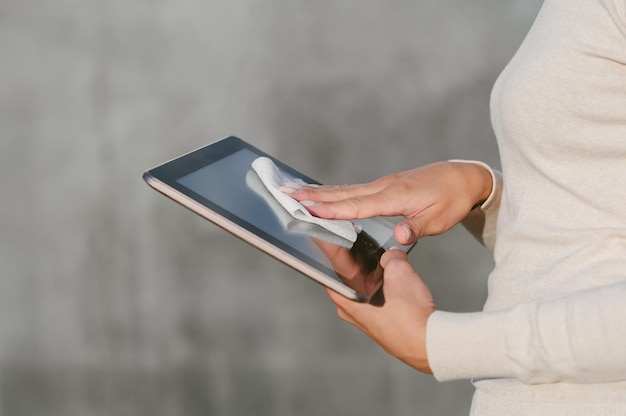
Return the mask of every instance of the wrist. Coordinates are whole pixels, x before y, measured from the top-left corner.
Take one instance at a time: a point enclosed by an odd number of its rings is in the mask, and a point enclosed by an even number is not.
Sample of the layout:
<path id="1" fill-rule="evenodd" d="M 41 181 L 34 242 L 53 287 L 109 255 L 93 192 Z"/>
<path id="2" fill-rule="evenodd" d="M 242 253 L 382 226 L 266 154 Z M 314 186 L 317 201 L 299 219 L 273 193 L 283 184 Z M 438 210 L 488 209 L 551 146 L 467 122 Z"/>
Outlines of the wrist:
<path id="1" fill-rule="evenodd" d="M 464 174 L 468 183 L 468 187 L 472 200 L 472 209 L 478 208 L 488 200 L 493 191 L 495 180 L 494 174 L 490 167 L 483 162 L 470 160 L 450 160 L 449 162 L 463 166 Z"/>

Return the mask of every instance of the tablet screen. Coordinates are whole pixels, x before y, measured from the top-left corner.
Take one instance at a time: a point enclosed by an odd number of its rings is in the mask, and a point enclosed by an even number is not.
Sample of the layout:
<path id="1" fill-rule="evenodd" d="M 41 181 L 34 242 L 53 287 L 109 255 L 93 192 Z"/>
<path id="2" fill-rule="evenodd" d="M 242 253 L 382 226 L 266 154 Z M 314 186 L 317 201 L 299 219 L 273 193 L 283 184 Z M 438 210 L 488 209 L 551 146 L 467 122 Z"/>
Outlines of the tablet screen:
<path id="1" fill-rule="evenodd" d="M 260 156 L 247 149 L 242 149 L 230 155 L 214 162 L 179 179 L 178 182 L 194 192 L 210 200 L 238 218 L 254 226 L 272 236 L 292 249 L 310 255 L 316 252 L 314 245 L 307 235 L 289 231 L 280 220 L 275 209 L 268 204 L 267 200 L 257 193 L 247 184 L 246 177 L 250 176 L 252 162 Z M 322 257 L 315 255 L 316 260 L 328 267 L 330 266 Z"/>
<path id="2" fill-rule="evenodd" d="M 281 207 L 263 185 L 251 166 L 254 160 L 266 154 L 244 142 L 237 142 L 238 146 L 228 146 L 227 151 L 211 152 L 210 146 L 168 163 L 162 178 L 172 186 L 217 213 L 269 242 L 284 251 L 350 287 L 366 297 L 370 296 L 369 290 L 379 287 L 382 279 L 382 271 L 378 263 L 380 256 L 392 244 L 396 244 L 393 240 L 393 223 L 384 218 L 355 220 L 362 230 L 354 243 L 332 234 L 318 225 L 297 220 Z M 308 183 L 314 181 L 272 158 L 281 170 Z M 203 157 L 199 157 L 202 152 L 207 152 Z M 152 171 L 158 173 L 158 167 Z"/>

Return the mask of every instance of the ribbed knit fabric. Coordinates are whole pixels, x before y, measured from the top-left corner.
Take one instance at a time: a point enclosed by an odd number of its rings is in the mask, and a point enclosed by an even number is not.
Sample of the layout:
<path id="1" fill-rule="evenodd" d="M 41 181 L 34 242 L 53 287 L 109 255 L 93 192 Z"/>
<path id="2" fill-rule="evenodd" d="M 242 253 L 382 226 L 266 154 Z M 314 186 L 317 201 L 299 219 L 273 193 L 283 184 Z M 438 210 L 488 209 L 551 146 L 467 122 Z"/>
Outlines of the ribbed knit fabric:
<path id="1" fill-rule="evenodd" d="M 494 172 L 496 184 L 488 201 L 470 214 L 463 224 L 484 244 L 494 248 L 495 267 L 489 278 L 489 295 L 483 312 L 463 314 L 435 312 L 428 321 L 427 346 L 430 364 L 438 380 L 472 378 L 476 389 L 471 415 L 595 415 L 626 415 L 626 0 L 546 0 L 522 46 L 494 85 L 491 102 L 492 120 L 500 151 L 503 173 Z"/>

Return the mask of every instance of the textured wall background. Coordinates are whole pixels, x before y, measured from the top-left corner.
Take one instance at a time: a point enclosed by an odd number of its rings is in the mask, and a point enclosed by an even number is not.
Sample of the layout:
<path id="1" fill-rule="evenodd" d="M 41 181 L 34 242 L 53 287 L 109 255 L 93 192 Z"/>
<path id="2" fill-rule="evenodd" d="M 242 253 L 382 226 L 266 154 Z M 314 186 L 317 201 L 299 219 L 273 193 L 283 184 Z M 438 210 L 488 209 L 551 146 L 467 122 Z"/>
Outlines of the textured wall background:
<path id="1" fill-rule="evenodd" d="M 541 0 L 439 0 L 435 1 L 277 0 L 0 0 L 0 263 L 0 415 L 78 415 L 462 415 L 467 413 L 473 387 L 466 381 L 441 384 L 402 365 L 353 328 L 339 320 L 321 288 L 150 190 L 141 180 L 143 169 L 227 135 L 237 134 L 321 181 L 333 183 L 358 182 L 444 158 L 476 158 L 498 166 L 497 150 L 488 120 L 489 87 L 523 38 Z M 432 288 L 439 308 L 456 311 L 479 310 L 486 295 L 485 280 L 491 266 L 490 254 L 459 228 L 446 235 L 421 241 L 410 258 Z"/>

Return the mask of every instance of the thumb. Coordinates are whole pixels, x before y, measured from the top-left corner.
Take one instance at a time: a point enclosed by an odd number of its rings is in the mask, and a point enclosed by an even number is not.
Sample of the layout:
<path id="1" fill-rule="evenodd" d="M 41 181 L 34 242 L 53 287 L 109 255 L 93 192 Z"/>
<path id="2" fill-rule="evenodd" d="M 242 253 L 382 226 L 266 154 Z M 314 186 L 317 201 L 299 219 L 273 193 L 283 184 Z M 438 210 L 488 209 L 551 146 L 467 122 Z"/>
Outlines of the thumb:
<path id="1" fill-rule="evenodd" d="M 422 237 L 426 236 L 425 232 L 424 219 L 423 217 L 418 217 L 413 219 L 399 222 L 395 225 L 394 230 L 394 237 L 398 243 L 405 245 L 416 243 Z"/>
<path id="2" fill-rule="evenodd" d="M 408 262 L 408 256 L 403 250 L 398 247 L 393 246 L 389 250 L 385 251 L 381 257 L 380 262 L 381 267 L 384 269 L 392 262 L 397 261 L 401 261 Z"/>
<path id="3" fill-rule="evenodd" d="M 387 294 L 390 292 L 405 291 L 412 285 L 417 281 L 421 281 L 413 267 L 409 261 L 406 253 L 401 249 L 397 247 L 393 247 L 384 253 L 379 263 L 384 270 L 384 283 L 383 288 Z"/>

